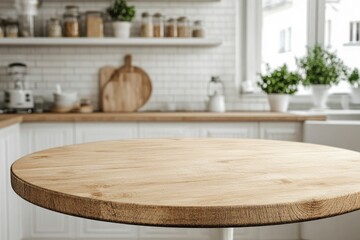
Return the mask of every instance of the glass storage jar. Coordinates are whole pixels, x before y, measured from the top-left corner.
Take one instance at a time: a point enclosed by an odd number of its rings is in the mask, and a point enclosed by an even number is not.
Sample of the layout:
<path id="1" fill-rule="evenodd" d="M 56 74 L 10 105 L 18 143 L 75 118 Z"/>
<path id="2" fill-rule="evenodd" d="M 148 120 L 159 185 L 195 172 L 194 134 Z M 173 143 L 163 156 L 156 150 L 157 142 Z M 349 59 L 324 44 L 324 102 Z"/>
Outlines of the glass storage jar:
<path id="1" fill-rule="evenodd" d="M 166 37 L 172 38 L 176 38 L 178 36 L 177 29 L 177 23 L 175 19 L 171 18 L 167 20 L 166 27 Z"/>
<path id="2" fill-rule="evenodd" d="M 154 27 L 153 34 L 155 38 L 163 38 L 164 36 L 164 16 L 162 14 L 158 13 L 155 13 L 153 17 L 153 23 Z"/>
<path id="3" fill-rule="evenodd" d="M 203 27 L 202 22 L 199 20 L 195 21 L 194 24 L 192 33 L 192 37 L 197 38 L 204 38 L 205 36 L 205 31 Z"/>
<path id="4" fill-rule="evenodd" d="M 178 20 L 177 28 L 178 30 L 178 37 L 181 38 L 186 38 L 190 37 L 190 23 L 187 17 L 180 17 Z"/>
<path id="5" fill-rule="evenodd" d="M 19 33 L 19 31 L 18 22 L 16 20 L 12 19 L 8 19 L 6 22 L 5 33 L 7 38 L 17 38 Z"/>
<path id="6" fill-rule="evenodd" d="M 76 6 L 66 6 L 66 10 L 64 16 L 64 36 L 67 37 L 78 37 L 80 36 L 79 31 L 79 8 Z"/>
<path id="7" fill-rule="evenodd" d="M 50 37 L 54 38 L 58 37 L 62 37 L 62 29 L 60 21 L 58 18 L 52 18 L 48 20 L 47 27 L 47 36 Z"/>
<path id="8" fill-rule="evenodd" d="M 154 36 L 153 32 L 154 28 L 152 18 L 149 13 L 145 12 L 143 14 L 142 12 L 141 29 L 141 37 L 152 37 Z"/>
<path id="9" fill-rule="evenodd" d="M 5 30 L 4 25 L 5 27 L 5 21 L 2 19 L 0 19 L 0 38 L 4 38 L 5 36 Z"/>
<path id="10" fill-rule="evenodd" d="M 86 36 L 89 37 L 103 37 L 104 35 L 104 26 L 102 12 L 94 11 L 88 11 L 90 12 L 86 12 Z"/>

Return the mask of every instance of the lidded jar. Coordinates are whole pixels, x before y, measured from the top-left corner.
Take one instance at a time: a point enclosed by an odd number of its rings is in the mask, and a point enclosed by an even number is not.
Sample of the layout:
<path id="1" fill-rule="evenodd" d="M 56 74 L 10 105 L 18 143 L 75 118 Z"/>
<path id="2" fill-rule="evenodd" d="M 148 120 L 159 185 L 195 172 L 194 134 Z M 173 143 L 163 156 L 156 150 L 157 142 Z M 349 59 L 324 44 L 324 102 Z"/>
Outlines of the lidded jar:
<path id="1" fill-rule="evenodd" d="M 193 26 L 192 37 L 197 38 L 204 38 L 205 36 L 205 31 L 201 21 L 200 20 L 196 20 L 198 21 L 195 21 Z"/>
<path id="2" fill-rule="evenodd" d="M 178 36 L 177 29 L 177 21 L 175 19 L 171 18 L 167 20 L 166 27 L 166 37 L 172 38 L 176 38 Z"/>
<path id="3" fill-rule="evenodd" d="M 79 10 L 78 6 L 66 6 L 66 10 L 64 16 L 64 33 L 65 37 L 78 37 L 80 36 L 79 31 Z"/>
<path id="4" fill-rule="evenodd" d="M 180 17 L 178 20 L 177 26 L 178 36 L 180 38 L 186 38 L 190 37 L 190 22 L 187 17 Z"/>
<path id="5" fill-rule="evenodd" d="M 0 38 L 4 38 L 5 36 L 5 20 L 0 18 Z"/>
<path id="6" fill-rule="evenodd" d="M 103 17 L 102 12 L 98 11 L 89 11 L 87 12 L 86 13 L 86 36 L 89 37 L 96 37 L 100 38 L 104 36 L 104 28 Z"/>
<path id="7" fill-rule="evenodd" d="M 47 27 L 47 36 L 50 37 L 56 38 L 57 37 L 62 37 L 62 29 L 60 21 L 58 18 L 51 18 L 48 20 Z"/>
<path id="8" fill-rule="evenodd" d="M 5 31 L 7 39 L 8 38 L 18 38 L 19 32 L 19 28 L 18 21 L 17 21 L 14 19 L 8 19 L 6 22 Z"/>
<path id="9" fill-rule="evenodd" d="M 141 37 L 149 37 L 149 38 L 154 36 L 153 31 L 154 29 L 152 17 L 149 13 L 145 12 L 143 14 L 142 12 L 141 27 Z"/>
<path id="10" fill-rule="evenodd" d="M 153 31 L 154 37 L 159 38 L 165 37 L 164 36 L 164 16 L 162 14 L 158 13 L 157 13 L 153 15 L 153 26 L 154 24 Z"/>

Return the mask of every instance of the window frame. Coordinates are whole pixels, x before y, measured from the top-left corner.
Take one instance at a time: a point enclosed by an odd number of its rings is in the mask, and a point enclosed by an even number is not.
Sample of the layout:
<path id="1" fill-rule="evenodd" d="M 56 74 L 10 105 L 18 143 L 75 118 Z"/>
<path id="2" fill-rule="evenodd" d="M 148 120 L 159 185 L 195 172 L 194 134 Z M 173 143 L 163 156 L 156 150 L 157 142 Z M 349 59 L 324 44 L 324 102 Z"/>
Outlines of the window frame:
<path id="1" fill-rule="evenodd" d="M 240 85 L 240 93 L 255 93 L 259 91 L 256 86 L 256 83 L 258 79 L 258 74 L 261 70 L 261 57 L 262 35 L 262 0 L 244 0 L 243 7 L 245 11 L 243 19 L 245 27 L 242 31 L 245 32 L 245 38 L 242 46 L 244 47 L 243 54 L 242 66 L 241 68 L 243 73 L 242 78 L 243 80 Z M 307 33 L 307 46 L 312 47 L 318 44 L 325 46 L 326 18 L 325 14 L 326 0 L 307 0 Z"/>

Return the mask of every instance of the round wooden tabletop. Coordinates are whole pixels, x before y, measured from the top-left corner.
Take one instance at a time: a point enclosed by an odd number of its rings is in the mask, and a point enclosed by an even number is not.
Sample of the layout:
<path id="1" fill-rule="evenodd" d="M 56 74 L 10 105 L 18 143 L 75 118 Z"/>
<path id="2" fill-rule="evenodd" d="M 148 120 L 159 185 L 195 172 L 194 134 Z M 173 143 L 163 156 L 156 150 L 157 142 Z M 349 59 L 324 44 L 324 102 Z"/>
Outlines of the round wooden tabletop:
<path id="1" fill-rule="evenodd" d="M 277 224 L 304 221 L 338 215 L 360 209 L 360 153 L 336 148 L 301 143 L 259 140 L 203 139 L 153 139 L 147 140 L 112 141 L 69 146 L 47 150 L 26 156 L 15 162 L 12 168 L 12 186 L 16 193 L 26 200 L 40 206 L 59 212 L 91 219 L 131 224 L 162 226 L 201 227 L 234 227 Z"/>

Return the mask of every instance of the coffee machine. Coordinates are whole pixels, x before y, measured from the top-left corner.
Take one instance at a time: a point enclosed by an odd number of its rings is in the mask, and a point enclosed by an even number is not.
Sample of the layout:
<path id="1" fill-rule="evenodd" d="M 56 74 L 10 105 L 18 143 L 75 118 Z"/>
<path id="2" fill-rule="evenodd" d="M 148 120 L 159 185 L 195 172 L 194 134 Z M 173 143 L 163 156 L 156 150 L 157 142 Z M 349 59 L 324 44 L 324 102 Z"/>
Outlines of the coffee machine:
<path id="1" fill-rule="evenodd" d="M 30 113 L 33 111 L 34 105 L 33 95 L 31 91 L 25 89 L 25 82 L 27 74 L 27 66 L 22 63 L 13 63 L 9 65 L 7 70 L 10 80 L 14 81 L 14 88 L 9 90 L 5 90 L 5 106 L 9 112 L 22 113 Z"/>

